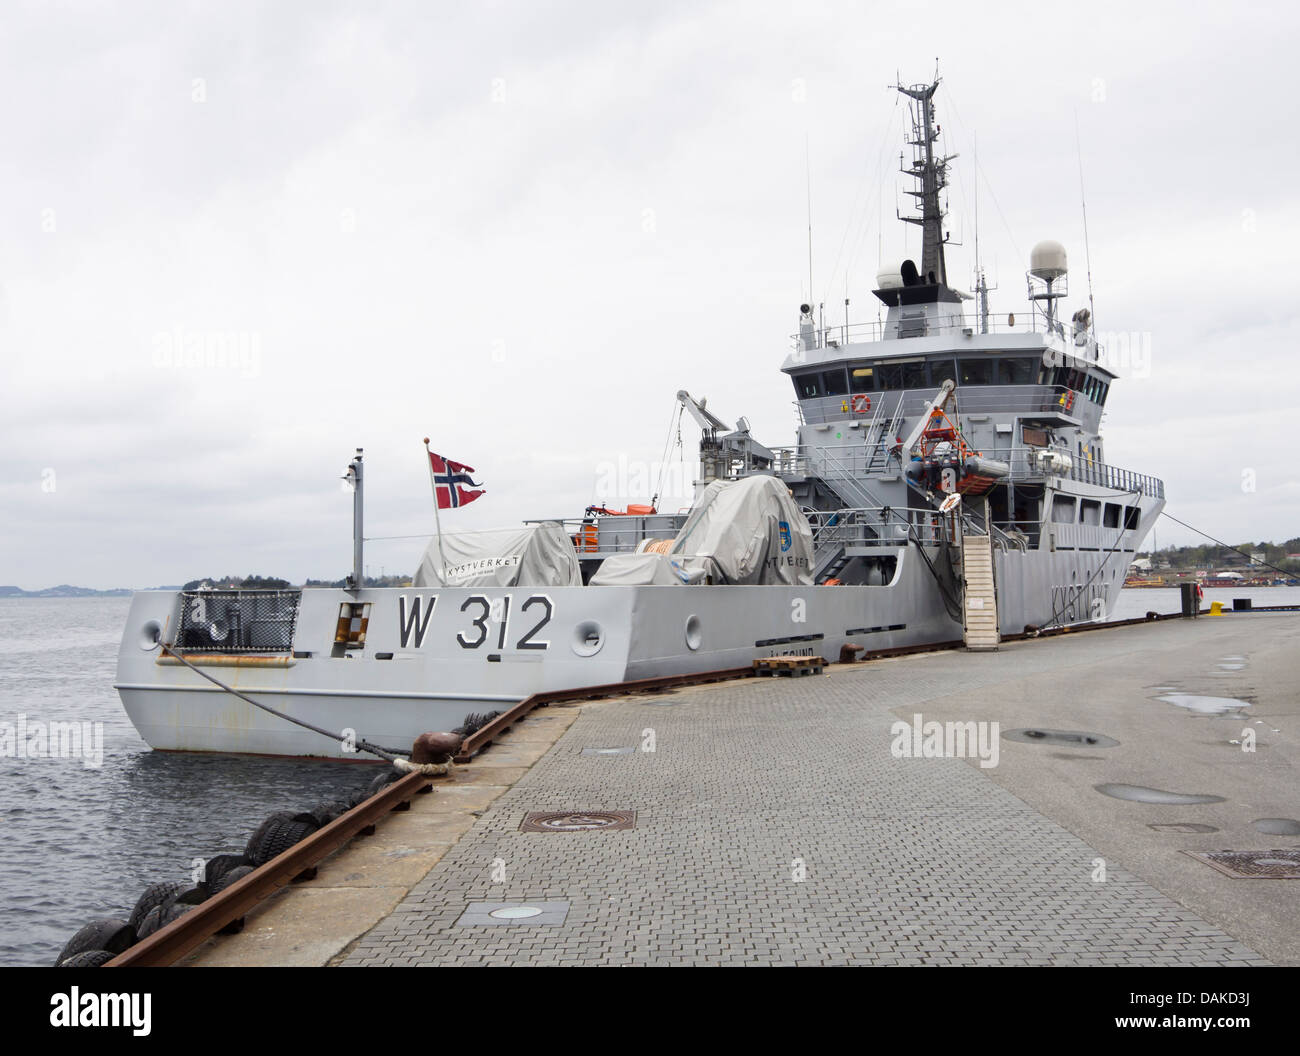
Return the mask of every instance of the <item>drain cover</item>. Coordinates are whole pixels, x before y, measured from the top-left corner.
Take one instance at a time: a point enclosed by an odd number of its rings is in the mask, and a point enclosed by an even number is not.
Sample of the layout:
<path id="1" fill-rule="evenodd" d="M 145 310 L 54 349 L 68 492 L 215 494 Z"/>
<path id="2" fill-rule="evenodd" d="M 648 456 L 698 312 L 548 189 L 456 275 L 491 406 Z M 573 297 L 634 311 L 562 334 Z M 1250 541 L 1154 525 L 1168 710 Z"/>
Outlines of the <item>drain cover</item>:
<path id="1" fill-rule="evenodd" d="M 1030 743 L 1041 743 L 1082 748 L 1087 747 L 1116 747 L 1120 742 L 1104 735 L 1087 732 L 1029 728 L 1005 731 L 1001 734 L 1005 739 Z"/>
<path id="2" fill-rule="evenodd" d="M 581 750 L 581 755 L 614 755 L 631 754 L 637 751 L 635 746 L 621 746 L 617 747 L 588 747 Z"/>
<path id="3" fill-rule="evenodd" d="M 1149 824 L 1148 827 L 1156 831 L 1196 834 L 1207 834 L 1219 831 L 1215 826 L 1201 823 L 1181 822 L 1165 823 Z"/>
<path id="4" fill-rule="evenodd" d="M 571 832 L 627 830 L 635 827 L 636 811 L 606 811 L 531 812 L 526 814 L 520 828 L 525 832 Z"/>
<path id="5" fill-rule="evenodd" d="M 1300 848 L 1291 848 L 1260 851 L 1230 851 L 1201 852 L 1183 851 L 1187 855 L 1202 861 L 1228 876 L 1238 878 L 1300 879 Z"/>
<path id="6" fill-rule="evenodd" d="M 474 902 L 469 904 L 456 922 L 455 927 L 492 927 L 503 928 L 520 927 L 555 926 L 564 924 L 571 904 L 567 901 L 549 900 L 526 903 L 516 902 L 508 903 Z"/>

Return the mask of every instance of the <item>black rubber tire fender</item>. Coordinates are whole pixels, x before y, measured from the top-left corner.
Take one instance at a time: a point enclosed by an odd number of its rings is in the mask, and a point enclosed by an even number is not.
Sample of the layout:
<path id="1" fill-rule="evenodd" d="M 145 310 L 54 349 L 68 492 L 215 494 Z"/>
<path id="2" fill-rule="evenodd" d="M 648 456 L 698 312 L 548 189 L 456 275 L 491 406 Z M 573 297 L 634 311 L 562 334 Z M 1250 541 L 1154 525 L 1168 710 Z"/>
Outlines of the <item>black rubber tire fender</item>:
<path id="1" fill-rule="evenodd" d="M 252 836 L 246 849 L 246 855 L 252 865 L 260 866 L 276 857 L 319 829 L 321 825 L 309 814 L 277 814 L 267 819 Z"/>
<path id="2" fill-rule="evenodd" d="M 395 769 L 390 767 L 382 773 L 376 776 L 372 781 L 368 789 L 367 798 L 376 794 L 403 776 L 403 774 Z"/>
<path id="3" fill-rule="evenodd" d="M 57 963 L 59 967 L 85 968 L 94 967 L 99 967 L 116 957 L 117 953 L 105 950 L 85 950 Z"/>
<path id="4" fill-rule="evenodd" d="M 138 933 L 138 938 L 142 941 L 181 916 L 193 909 L 194 905 L 175 903 L 170 903 L 157 906 L 150 910 L 143 920 Z"/>
<path id="5" fill-rule="evenodd" d="M 210 889 L 214 889 L 217 882 L 230 870 L 239 866 L 248 864 L 247 858 L 243 853 L 237 854 L 218 854 L 207 860 L 204 872 L 204 881 Z"/>
<path id="6" fill-rule="evenodd" d="M 253 866 L 245 864 L 237 866 L 224 873 L 212 888 L 212 894 L 215 896 L 255 870 Z"/>
<path id="7" fill-rule="evenodd" d="M 55 961 L 55 965 L 62 965 L 64 961 L 84 952 L 106 951 L 114 955 L 123 951 L 133 945 L 136 940 L 135 930 L 127 921 L 116 918 L 103 918 L 91 922 L 82 927 L 63 947 Z"/>
<path id="8" fill-rule="evenodd" d="M 140 896 L 128 919 L 128 923 L 136 930 L 137 937 L 141 937 L 141 927 L 144 919 L 150 911 L 172 898 L 187 886 L 181 881 L 164 881 L 148 886 Z"/>

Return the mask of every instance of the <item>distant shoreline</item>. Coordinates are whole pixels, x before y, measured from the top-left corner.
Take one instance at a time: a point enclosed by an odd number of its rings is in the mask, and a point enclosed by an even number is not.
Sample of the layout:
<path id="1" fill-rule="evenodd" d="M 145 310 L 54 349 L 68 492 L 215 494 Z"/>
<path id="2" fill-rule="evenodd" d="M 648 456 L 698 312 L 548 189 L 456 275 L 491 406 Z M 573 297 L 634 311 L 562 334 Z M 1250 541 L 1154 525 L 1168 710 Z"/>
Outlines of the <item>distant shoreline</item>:
<path id="1" fill-rule="evenodd" d="M 115 588 L 104 590 L 64 585 L 31 591 L 11 586 L 0 586 L 0 599 L 15 598 L 64 598 L 97 597 L 130 597 L 135 591 L 130 588 Z M 155 589 L 176 589 L 164 587 Z"/>

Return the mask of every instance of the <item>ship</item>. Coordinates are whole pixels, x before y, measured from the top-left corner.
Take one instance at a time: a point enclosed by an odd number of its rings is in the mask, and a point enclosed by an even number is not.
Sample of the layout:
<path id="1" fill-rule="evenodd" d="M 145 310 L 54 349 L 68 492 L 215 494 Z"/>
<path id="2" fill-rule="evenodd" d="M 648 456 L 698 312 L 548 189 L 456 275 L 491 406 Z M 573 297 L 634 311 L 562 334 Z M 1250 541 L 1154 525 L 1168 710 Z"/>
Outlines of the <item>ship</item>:
<path id="1" fill-rule="evenodd" d="M 920 259 L 882 266 L 875 285 L 878 319 L 829 327 L 815 305 L 802 303 L 781 372 L 794 391 L 798 422 L 792 443 L 761 444 L 744 417 L 729 423 L 683 389 L 676 399 L 701 430 L 695 504 L 685 511 L 662 513 L 652 504 L 615 511 L 593 506 L 568 521 L 532 521 L 503 534 L 436 535 L 410 587 L 370 587 L 363 578 L 363 451 L 347 469 L 355 488 L 354 571 L 342 588 L 149 590 L 132 596 L 114 684 L 135 729 L 154 750 L 358 759 L 357 744 L 408 745 L 422 732 L 465 729 L 467 717 L 505 710 L 531 694 L 746 667 L 771 656 L 846 658 L 877 650 L 960 640 L 970 650 L 996 650 L 1003 635 L 1108 619 L 1137 552 L 1165 504 L 1162 481 L 1108 462 L 1099 428 L 1116 373 L 1108 365 L 1088 306 L 1067 314 L 1069 261 L 1060 242 L 1035 244 L 1025 273 L 1029 312 L 994 317 L 979 265 L 971 294 L 949 284 L 942 198 L 953 158 L 937 150 L 936 80 L 897 88 L 908 106 L 910 160 L 900 159 L 917 211 L 899 218 L 920 228 Z"/>

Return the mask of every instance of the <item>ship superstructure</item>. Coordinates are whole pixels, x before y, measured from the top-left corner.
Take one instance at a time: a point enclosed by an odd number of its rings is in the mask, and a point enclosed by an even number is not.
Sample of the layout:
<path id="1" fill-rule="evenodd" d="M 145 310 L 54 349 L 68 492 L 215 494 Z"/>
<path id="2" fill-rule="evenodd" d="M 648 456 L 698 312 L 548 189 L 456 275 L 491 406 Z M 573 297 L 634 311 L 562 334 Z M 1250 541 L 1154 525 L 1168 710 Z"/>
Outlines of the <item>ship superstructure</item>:
<path id="1" fill-rule="evenodd" d="M 732 427 L 684 391 L 677 398 L 701 427 L 698 501 L 711 501 L 731 482 L 776 477 L 797 504 L 773 514 L 772 563 L 804 534 L 789 518 L 805 518 L 811 538 L 806 567 L 770 579 L 700 553 L 687 514 L 660 514 L 652 505 L 623 512 L 592 508 L 547 537 L 571 540 L 581 574 L 561 584 L 461 585 L 442 578 L 405 589 L 363 588 L 359 510 L 356 567 L 348 590 L 150 592 L 135 596 L 120 656 L 117 685 L 131 719 L 150 745 L 166 749 L 341 756 L 348 750 L 258 710 L 200 678 L 175 657 L 227 673 L 241 691 L 326 728 L 357 730 L 376 743 L 404 744 L 426 729 L 452 729 L 467 712 L 503 707 L 533 692 L 740 666 L 767 655 L 838 655 L 846 645 L 872 649 L 964 638 L 971 649 L 997 648 L 1000 634 L 1107 617 L 1115 603 L 1129 564 L 1165 502 L 1161 481 L 1108 463 L 1099 427 L 1115 374 L 1104 365 L 1088 309 L 1063 317 L 1069 277 L 1065 250 L 1050 240 L 1034 246 L 1027 274 L 1030 311 L 1019 320 L 990 316 L 983 276 L 977 279 L 975 303 L 948 283 L 941 197 L 951 157 L 936 155 L 935 83 L 899 88 L 911 107 L 911 176 L 918 213 L 903 219 L 921 229 L 921 259 L 881 269 L 873 293 L 886 311 L 881 321 L 826 327 L 811 304 L 801 305 L 791 351 L 780 368 L 794 388 L 799 425 L 792 444 L 764 446 L 742 418 Z"/>

